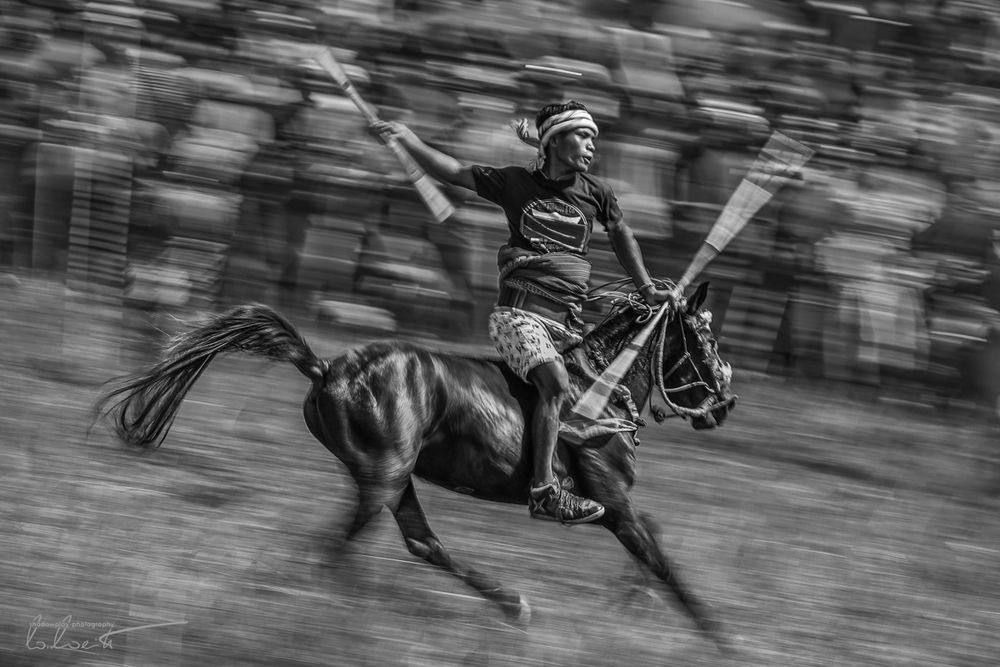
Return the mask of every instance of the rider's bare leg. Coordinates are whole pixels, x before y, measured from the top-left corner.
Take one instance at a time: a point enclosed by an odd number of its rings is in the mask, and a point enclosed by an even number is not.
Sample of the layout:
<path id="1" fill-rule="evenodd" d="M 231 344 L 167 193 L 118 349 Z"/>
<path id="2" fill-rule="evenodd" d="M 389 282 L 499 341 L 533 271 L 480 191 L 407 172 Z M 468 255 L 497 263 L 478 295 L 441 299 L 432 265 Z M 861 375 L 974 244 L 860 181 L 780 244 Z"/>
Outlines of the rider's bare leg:
<path id="1" fill-rule="evenodd" d="M 531 423 L 534 458 L 533 472 L 535 485 L 542 486 L 557 481 L 552 468 L 552 459 L 557 442 L 561 407 L 566 397 L 569 385 L 568 375 L 565 367 L 561 361 L 552 361 L 536 367 L 528 372 L 528 379 L 536 386 L 538 397 Z"/>
<path id="2" fill-rule="evenodd" d="M 530 370 L 527 377 L 536 387 L 539 397 L 532 417 L 531 428 L 534 451 L 533 470 L 534 476 L 529 505 L 532 516 L 536 518 L 558 520 L 564 523 L 583 523 L 596 520 L 604 514 L 604 507 L 591 500 L 579 497 L 563 489 L 553 472 L 552 459 L 557 445 L 561 410 L 569 389 L 569 377 L 562 361 L 551 361 Z"/>

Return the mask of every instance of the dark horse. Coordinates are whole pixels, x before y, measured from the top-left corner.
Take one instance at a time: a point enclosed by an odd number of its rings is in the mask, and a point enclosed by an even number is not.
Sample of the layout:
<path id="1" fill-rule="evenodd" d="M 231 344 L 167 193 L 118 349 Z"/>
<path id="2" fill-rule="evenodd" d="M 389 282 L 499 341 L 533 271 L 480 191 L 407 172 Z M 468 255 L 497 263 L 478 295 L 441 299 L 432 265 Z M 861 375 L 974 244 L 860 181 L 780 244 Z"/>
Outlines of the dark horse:
<path id="1" fill-rule="evenodd" d="M 119 437 L 128 444 L 152 448 L 161 444 L 186 393 L 218 353 L 245 352 L 291 363 L 313 383 L 304 403 L 304 417 L 310 432 L 346 466 L 358 486 L 358 506 L 346 538 L 352 537 L 386 506 L 392 511 L 410 552 L 458 577 L 517 621 L 526 622 L 531 612 L 520 594 L 453 558 L 430 529 L 415 493 L 413 475 L 441 486 L 487 500 L 526 504 L 533 459 L 526 421 L 534 403 L 532 387 L 515 377 L 503 362 L 441 353 L 401 341 L 375 342 L 332 359 L 319 359 L 290 322 L 266 306 L 250 305 L 235 308 L 175 338 L 161 360 L 146 371 L 127 378 L 98 402 L 97 410 L 110 418 Z M 655 389 L 670 408 L 700 429 L 722 424 L 735 398 L 729 391 L 730 368 L 719 358 L 707 311 L 700 310 L 708 287 L 704 283 L 680 309 L 663 317 L 621 381 L 621 387 L 603 413 L 613 421 L 641 423 L 635 404 L 646 405 Z M 651 520 L 639 514 L 630 497 L 636 470 L 634 428 L 579 446 L 560 442 L 554 463 L 558 475 L 607 508 L 599 522 L 664 583 L 697 625 L 722 646 L 722 633 L 705 608 L 676 578 L 673 567 L 658 545 Z M 632 294 L 620 300 L 578 346 L 572 379 L 577 396 L 629 344 L 653 313 Z"/>

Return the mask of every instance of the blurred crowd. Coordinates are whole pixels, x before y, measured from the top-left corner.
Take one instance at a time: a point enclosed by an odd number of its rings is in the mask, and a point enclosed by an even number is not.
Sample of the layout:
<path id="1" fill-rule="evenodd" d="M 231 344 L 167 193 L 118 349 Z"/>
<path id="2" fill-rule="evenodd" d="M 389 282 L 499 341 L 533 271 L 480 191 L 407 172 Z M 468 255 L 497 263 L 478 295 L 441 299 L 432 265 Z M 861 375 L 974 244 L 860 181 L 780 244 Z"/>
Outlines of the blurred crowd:
<path id="1" fill-rule="evenodd" d="M 1000 233 L 1000 7 L 985 0 L 823 2 L 808 0 L 190 0 L 8 0 L 0 11 L 0 271 L 54 276 L 120 298 L 126 308 L 151 311 L 212 307 L 255 299 L 314 314 L 331 324 L 463 340 L 484 340 L 486 315 L 496 295 L 495 251 L 506 235 L 502 213 L 465 192 L 447 190 L 459 211 L 448 225 L 433 224 L 393 158 L 368 134 L 361 114 L 310 59 L 319 45 L 330 46 L 362 93 L 388 118 L 403 119 L 428 142 L 465 161 L 491 165 L 528 164 L 533 151 L 518 141 L 508 124 L 552 100 L 572 98 L 585 102 L 602 126 L 594 172 L 612 182 L 655 276 L 677 279 L 771 131 L 779 130 L 817 151 L 798 180 L 786 186 L 708 269 L 716 331 L 735 366 L 874 387 L 889 394 L 995 403 L 1000 387 Z M 623 277 L 605 238 L 592 242 L 595 284 Z"/>

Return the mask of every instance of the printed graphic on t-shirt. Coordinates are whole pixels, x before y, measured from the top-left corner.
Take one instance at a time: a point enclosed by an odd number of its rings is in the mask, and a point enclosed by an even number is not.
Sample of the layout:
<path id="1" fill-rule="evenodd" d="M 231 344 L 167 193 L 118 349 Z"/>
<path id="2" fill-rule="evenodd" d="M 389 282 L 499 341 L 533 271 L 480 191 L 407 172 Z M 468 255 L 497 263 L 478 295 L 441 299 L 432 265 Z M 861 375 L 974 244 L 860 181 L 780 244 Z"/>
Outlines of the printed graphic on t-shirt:
<path id="1" fill-rule="evenodd" d="M 586 217 L 580 209 L 573 205 L 555 198 L 534 199 L 523 208 L 520 223 L 520 232 L 533 248 L 542 251 L 565 251 L 584 252 L 589 238 L 589 225 Z"/>

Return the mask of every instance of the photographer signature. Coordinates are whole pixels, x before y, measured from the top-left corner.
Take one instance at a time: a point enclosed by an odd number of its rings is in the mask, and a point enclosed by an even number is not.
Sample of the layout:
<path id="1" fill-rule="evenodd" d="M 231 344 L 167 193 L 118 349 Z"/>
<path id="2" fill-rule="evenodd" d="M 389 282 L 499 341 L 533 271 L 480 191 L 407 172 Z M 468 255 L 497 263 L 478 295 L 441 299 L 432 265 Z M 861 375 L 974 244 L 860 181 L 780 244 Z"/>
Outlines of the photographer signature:
<path id="1" fill-rule="evenodd" d="M 42 623 L 42 615 L 33 618 L 28 630 L 25 645 L 28 650 L 48 650 L 91 651 L 97 649 L 113 649 L 112 636 L 142 630 L 186 624 L 188 621 L 178 621 L 149 624 L 109 630 L 94 639 L 76 640 L 68 640 L 64 638 L 67 629 L 82 625 L 91 627 L 95 624 L 74 623 L 70 614 L 56 623 Z M 36 636 L 40 628 L 53 627 L 54 631 L 51 641 L 44 641 Z"/>

